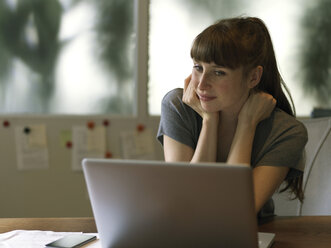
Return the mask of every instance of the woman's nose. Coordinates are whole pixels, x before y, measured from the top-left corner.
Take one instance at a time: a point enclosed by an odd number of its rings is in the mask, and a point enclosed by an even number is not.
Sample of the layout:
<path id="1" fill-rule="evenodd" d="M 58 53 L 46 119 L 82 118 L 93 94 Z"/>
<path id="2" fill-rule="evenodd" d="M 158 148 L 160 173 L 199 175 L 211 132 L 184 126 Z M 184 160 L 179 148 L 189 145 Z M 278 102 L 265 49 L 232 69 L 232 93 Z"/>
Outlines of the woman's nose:
<path id="1" fill-rule="evenodd" d="M 209 81 L 207 76 L 206 74 L 202 74 L 200 78 L 199 77 L 199 81 L 198 88 L 202 90 L 210 88 L 210 85 L 208 81 Z"/>

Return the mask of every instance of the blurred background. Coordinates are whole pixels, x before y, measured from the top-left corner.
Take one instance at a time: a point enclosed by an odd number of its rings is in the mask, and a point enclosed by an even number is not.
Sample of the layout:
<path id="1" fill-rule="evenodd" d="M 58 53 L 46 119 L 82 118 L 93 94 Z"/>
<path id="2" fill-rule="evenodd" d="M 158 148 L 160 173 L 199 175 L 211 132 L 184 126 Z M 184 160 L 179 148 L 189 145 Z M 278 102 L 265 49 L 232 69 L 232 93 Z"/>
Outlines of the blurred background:
<path id="1" fill-rule="evenodd" d="M 139 5 L 139 0 L 0 0 L 0 113 L 93 114 L 108 114 L 133 115 L 137 88 L 135 76 L 136 37 L 135 6 Z M 161 99 L 166 92 L 175 87 L 182 87 L 183 81 L 191 71 L 192 64 L 189 53 L 193 38 L 206 27 L 221 18 L 245 15 L 260 17 L 264 20 L 271 34 L 280 70 L 294 100 L 298 116 L 309 116 L 314 108 L 331 108 L 331 18 L 331 0 L 280 0 L 276 1 L 270 0 L 149 0 L 148 66 L 148 114 L 159 115 Z"/>

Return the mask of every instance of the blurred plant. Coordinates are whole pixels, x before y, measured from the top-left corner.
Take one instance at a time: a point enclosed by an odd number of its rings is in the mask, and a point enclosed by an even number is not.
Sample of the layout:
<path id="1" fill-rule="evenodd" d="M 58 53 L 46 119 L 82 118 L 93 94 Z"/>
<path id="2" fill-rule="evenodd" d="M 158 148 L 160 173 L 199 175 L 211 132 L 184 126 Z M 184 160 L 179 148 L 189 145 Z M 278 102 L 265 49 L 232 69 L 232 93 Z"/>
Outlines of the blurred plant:
<path id="1" fill-rule="evenodd" d="M 244 3 L 245 5 L 245 1 L 241 0 L 182 0 L 186 5 L 187 7 L 191 8 L 191 11 L 203 10 L 215 21 L 223 18 L 234 17 L 234 14 L 238 12 L 238 10 Z"/>
<path id="2" fill-rule="evenodd" d="M 7 76 L 10 70 L 12 59 L 17 58 L 24 62 L 26 66 L 39 75 L 41 79 L 40 90 L 36 97 L 40 97 L 40 101 L 42 112 L 47 112 L 49 107 L 49 99 L 53 93 L 54 83 L 54 70 L 58 54 L 61 46 L 58 40 L 59 29 L 61 21 L 62 9 L 58 0 L 20 0 L 16 2 L 16 6 L 11 5 L 14 1 L 1 1 L 0 6 L 0 29 L 1 37 L 0 42 L 1 50 L 0 54 L 1 58 L 0 61 L 1 65 L 0 76 L 2 79 Z M 1 80 L 3 84 L 6 80 Z M 31 82 L 36 84 L 37 82 Z"/>
<path id="3" fill-rule="evenodd" d="M 132 82 L 133 68 L 132 49 L 131 45 L 133 29 L 133 0 L 104 0 L 100 1 L 84 0 L 19 0 L 15 1 L 7 0 L 0 0 L 0 89 L 2 94 L 6 94 L 4 90 L 7 82 L 6 77 L 10 74 L 13 60 L 18 59 L 22 61 L 28 68 L 39 76 L 40 80 L 30 80 L 37 90 L 32 97 L 39 99 L 41 112 L 48 113 L 51 109 L 51 98 L 53 94 L 55 86 L 55 72 L 57 59 L 64 45 L 77 36 L 63 41 L 59 41 L 59 34 L 62 16 L 65 11 L 61 4 L 65 4 L 67 11 L 82 1 L 88 1 L 96 7 L 97 11 L 95 30 L 94 30 L 97 35 L 97 42 L 100 56 L 108 72 L 115 77 L 115 82 L 109 83 L 117 88 L 113 95 L 102 100 L 100 108 L 113 113 L 131 113 L 133 109 L 132 92 Z"/>
<path id="4" fill-rule="evenodd" d="M 96 5 L 98 14 L 96 25 L 97 39 L 100 50 L 100 56 L 105 66 L 106 70 L 112 72 L 115 77 L 117 87 L 116 92 L 113 96 L 103 100 L 102 104 L 107 107 L 107 111 L 115 113 L 124 113 L 128 114 L 133 112 L 133 93 L 134 82 L 132 82 L 134 69 L 133 66 L 132 46 L 133 26 L 133 15 L 134 1 L 130 0 L 104 0 L 102 1 L 91 1 Z"/>
<path id="5" fill-rule="evenodd" d="M 4 23 L 9 19 L 8 17 L 8 13 L 7 9 L 8 7 L 4 1 L 0 1 L 0 33 L 1 31 L 0 40 L 0 85 L 1 87 L 1 82 L 6 82 L 1 80 L 1 79 L 6 78 L 7 74 L 9 73 L 12 62 L 11 57 L 5 48 L 5 38 L 2 32 L 3 32 L 5 24 Z"/>
<path id="6" fill-rule="evenodd" d="M 322 107 L 330 107 L 331 103 L 331 24 L 331 20 L 330 16 L 331 12 L 331 0 L 320 0 L 315 3 L 314 7 L 307 9 L 303 17 L 302 25 L 303 31 L 303 43 L 301 64 L 303 81 L 303 87 L 308 96 L 312 96 Z"/>

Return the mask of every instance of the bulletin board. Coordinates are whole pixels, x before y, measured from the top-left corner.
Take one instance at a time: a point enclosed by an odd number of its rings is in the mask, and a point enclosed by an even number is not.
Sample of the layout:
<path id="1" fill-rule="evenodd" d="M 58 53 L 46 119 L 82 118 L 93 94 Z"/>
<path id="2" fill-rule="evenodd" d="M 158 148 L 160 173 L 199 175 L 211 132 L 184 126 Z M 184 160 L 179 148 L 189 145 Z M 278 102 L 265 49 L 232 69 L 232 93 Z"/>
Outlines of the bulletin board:
<path id="1" fill-rule="evenodd" d="M 133 117 L 82 116 L 12 116 L 0 116 L 0 155 L 1 159 L 0 174 L 0 194 L 1 198 L 0 211 L 0 217 L 65 217 L 92 216 L 92 213 L 81 166 L 81 160 L 86 157 L 93 158 L 113 158 L 159 160 L 163 160 L 163 149 L 156 139 L 156 135 L 160 117 L 151 117 L 146 120 L 139 120 Z"/>

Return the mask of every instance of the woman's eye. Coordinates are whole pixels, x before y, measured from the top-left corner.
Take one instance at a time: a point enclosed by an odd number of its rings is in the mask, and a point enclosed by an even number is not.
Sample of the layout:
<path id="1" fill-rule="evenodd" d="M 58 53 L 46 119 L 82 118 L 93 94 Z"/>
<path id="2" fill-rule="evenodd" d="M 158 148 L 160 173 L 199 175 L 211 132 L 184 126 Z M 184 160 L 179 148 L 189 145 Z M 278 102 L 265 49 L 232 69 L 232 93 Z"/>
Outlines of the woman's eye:
<path id="1" fill-rule="evenodd" d="M 218 76 L 222 76 L 226 74 L 224 71 L 217 70 L 216 72 L 215 70 L 215 75 Z"/>
<path id="2" fill-rule="evenodd" d="M 202 66 L 198 65 L 194 65 L 193 68 L 194 69 L 197 71 L 200 71 L 198 72 L 202 71 Z"/>

